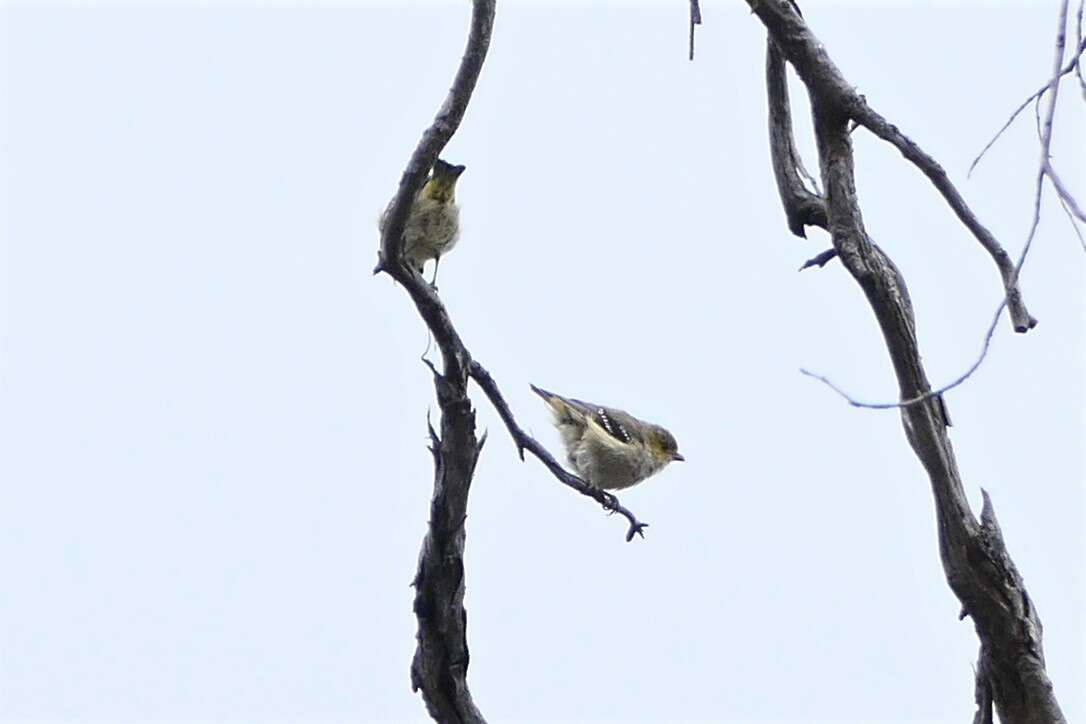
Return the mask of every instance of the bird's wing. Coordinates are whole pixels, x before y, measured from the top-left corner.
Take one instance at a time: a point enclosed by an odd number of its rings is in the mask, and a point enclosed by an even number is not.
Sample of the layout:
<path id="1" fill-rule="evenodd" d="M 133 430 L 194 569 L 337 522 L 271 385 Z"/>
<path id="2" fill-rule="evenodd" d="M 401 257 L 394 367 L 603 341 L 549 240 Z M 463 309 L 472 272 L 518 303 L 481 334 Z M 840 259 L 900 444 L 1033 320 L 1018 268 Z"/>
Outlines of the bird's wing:
<path id="1" fill-rule="evenodd" d="M 588 406 L 583 402 L 575 401 L 579 404 L 587 406 L 586 416 L 590 420 L 597 425 L 613 439 L 627 445 L 633 443 L 633 437 L 627 425 L 623 424 L 624 413 L 601 406 Z"/>
<path id="2" fill-rule="evenodd" d="M 567 418 L 577 423 L 587 425 L 597 430 L 600 435 L 620 444 L 633 444 L 633 438 L 627 421 L 633 418 L 621 411 L 573 398 L 567 398 L 532 385 L 531 389 L 546 401 L 559 418 Z"/>

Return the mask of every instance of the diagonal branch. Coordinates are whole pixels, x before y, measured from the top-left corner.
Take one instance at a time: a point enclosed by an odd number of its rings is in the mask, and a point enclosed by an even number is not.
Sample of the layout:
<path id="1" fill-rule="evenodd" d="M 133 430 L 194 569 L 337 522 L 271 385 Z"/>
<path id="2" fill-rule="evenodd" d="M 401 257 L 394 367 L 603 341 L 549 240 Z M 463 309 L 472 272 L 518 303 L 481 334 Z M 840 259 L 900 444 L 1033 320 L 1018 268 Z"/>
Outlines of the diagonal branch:
<path id="1" fill-rule="evenodd" d="M 925 152 L 913 141 L 871 108 L 862 97 L 857 96 L 850 113 L 857 122 L 879 137 L 893 145 L 926 176 L 945 199 L 958 218 L 992 257 L 1001 275 L 1004 286 L 1006 303 L 1010 310 L 1013 327 L 1016 332 L 1024 333 L 1036 326 L 1037 320 L 1029 314 L 1021 297 L 1016 269 L 1009 255 L 991 233 L 976 217 L 949 178 L 942 166 Z"/>
<path id="2" fill-rule="evenodd" d="M 469 373 L 491 401 L 512 437 L 522 461 L 526 450 L 530 452 L 543 463 L 560 482 L 595 500 L 611 513 L 619 513 L 627 519 L 629 526 L 626 537 L 627 542 L 631 541 L 636 534 L 645 537 L 643 531 L 649 524 L 640 522 L 631 512 L 620 504 L 616 496 L 586 483 L 580 478 L 566 471 L 544 447 L 518 425 L 507 403 L 489 372 L 478 362 L 472 361 Z"/>

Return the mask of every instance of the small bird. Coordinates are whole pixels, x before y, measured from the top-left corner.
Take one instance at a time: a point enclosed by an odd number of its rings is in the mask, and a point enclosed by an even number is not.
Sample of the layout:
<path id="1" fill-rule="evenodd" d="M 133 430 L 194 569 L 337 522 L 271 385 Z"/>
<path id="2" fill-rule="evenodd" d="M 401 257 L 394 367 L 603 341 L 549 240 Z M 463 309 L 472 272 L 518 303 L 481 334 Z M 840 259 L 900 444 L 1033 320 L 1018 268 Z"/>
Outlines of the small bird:
<path id="1" fill-rule="evenodd" d="M 437 269 L 441 256 L 449 252 L 455 245 L 459 236 L 459 209 L 455 202 L 455 189 L 458 178 L 465 169 L 465 165 L 454 165 L 440 159 L 435 164 L 430 176 L 413 201 L 403 233 L 405 260 L 422 275 L 425 262 L 435 260 L 433 284 L 436 284 Z M 383 232 L 387 215 L 387 208 L 379 222 L 379 229 Z"/>
<path id="2" fill-rule="evenodd" d="M 676 439 L 669 431 L 658 425 L 642 421 L 623 411 L 561 396 L 531 385 L 531 389 L 545 401 L 554 415 L 554 422 L 560 433 L 570 464 L 587 483 L 597 488 L 615 490 L 630 487 L 654 474 L 671 462 L 686 459 L 678 452 Z"/>

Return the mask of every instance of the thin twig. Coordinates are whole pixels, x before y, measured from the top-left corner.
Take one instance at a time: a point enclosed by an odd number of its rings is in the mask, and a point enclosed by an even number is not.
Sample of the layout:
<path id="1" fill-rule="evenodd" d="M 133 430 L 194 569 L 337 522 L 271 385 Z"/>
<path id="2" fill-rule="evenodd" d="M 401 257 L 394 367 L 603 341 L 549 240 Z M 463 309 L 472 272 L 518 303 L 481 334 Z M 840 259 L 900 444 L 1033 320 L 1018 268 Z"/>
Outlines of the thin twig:
<path id="1" fill-rule="evenodd" d="M 488 397 L 506 426 L 517 448 L 519 457 L 523 460 L 525 450 L 529 451 L 544 464 L 559 481 L 584 495 L 592 498 L 602 505 L 608 512 L 621 514 L 627 519 L 629 526 L 626 537 L 627 542 L 631 541 L 636 534 L 644 538 L 644 530 L 649 524 L 638 521 L 634 514 L 620 504 L 614 495 L 588 484 L 578 477 L 566 471 L 544 447 L 518 425 L 508 405 L 494 380 L 487 370 L 476 361 L 472 361 L 469 370 L 471 376 Z"/>
<path id="2" fill-rule="evenodd" d="M 836 258 L 838 253 L 835 248 L 830 248 L 809 259 L 800 267 L 798 271 L 802 271 L 815 266 L 821 268 L 832 259 Z"/>
<path id="3" fill-rule="evenodd" d="M 1050 161 L 1046 163 L 1045 173 L 1061 201 L 1068 213 L 1078 218 L 1082 222 L 1086 223 L 1086 214 L 1078 204 L 1075 198 L 1066 187 Z"/>
<path id="4" fill-rule="evenodd" d="M 1086 76 L 1084 76 L 1082 60 L 1082 50 L 1084 47 L 1083 25 L 1084 15 L 1084 8 L 1086 8 L 1086 0 L 1080 0 L 1076 15 L 1076 45 L 1079 49 L 1074 59 L 1076 75 L 1078 79 L 1084 102 L 1086 102 Z"/>
<path id="5" fill-rule="evenodd" d="M 1086 250 L 1086 239 L 1079 227 L 1076 219 L 1061 196 L 1058 199 L 1061 206 L 1067 216 L 1072 228 L 1085 252 Z"/>
<path id="6" fill-rule="evenodd" d="M 689 59 L 691 62 L 694 58 L 694 48 L 695 26 L 701 24 L 702 20 L 699 0 L 690 0 L 689 4 L 690 8 L 689 19 Z"/>
<path id="7" fill-rule="evenodd" d="M 1059 90 L 1058 78 L 1061 74 L 1061 67 L 1065 44 L 1065 29 L 1067 17 L 1067 0 L 1062 1 L 1056 43 L 1053 79 L 1049 85 L 1052 89 L 1044 115 L 1038 116 L 1041 147 L 1039 166 L 1036 178 L 1032 221 L 1026 241 L 1014 267 L 1011 282 L 1016 285 L 1019 275 L 1034 241 L 1040 220 L 1044 178 L 1049 174 L 1053 119 Z M 823 376 L 801 368 L 801 373 L 818 380 L 830 387 L 854 407 L 869 409 L 887 409 L 907 407 L 944 393 L 962 384 L 978 369 L 986 358 L 998 323 L 1007 302 L 1006 296 L 1000 303 L 986 332 L 980 354 L 970 367 L 950 383 L 907 400 L 893 403 L 871 403 L 859 401 Z"/>
<path id="8" fill-rule="evenodd" d="M 1062 76 L 1077 70 L 1079 66 L 1079 59 L 1086 48 L 1086 38 L 1079 37 L 1076 53 L 1070 62 L 1059 71 L 1058 75 L 1025 99 L 1012 113 L 1004 124 L 984 147 L 972 162 L 967 173 L 968 178 L 987 152 L 999 139 L 1002 135 L 1013 123 L 1020 114 L 1030 103 L 1044 95 L 1053 85 L 1057 84 Z M 1084 97 L 1086 95 L 1086 81 L 1082 81 Z"/>

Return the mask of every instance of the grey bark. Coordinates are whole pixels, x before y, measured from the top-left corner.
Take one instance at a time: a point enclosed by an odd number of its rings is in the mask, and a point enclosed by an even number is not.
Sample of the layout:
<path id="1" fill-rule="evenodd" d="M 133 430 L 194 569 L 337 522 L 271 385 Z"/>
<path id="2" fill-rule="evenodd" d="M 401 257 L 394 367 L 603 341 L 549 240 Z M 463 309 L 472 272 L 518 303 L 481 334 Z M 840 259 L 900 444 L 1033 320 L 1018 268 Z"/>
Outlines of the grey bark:
<path id="1" fill-rule="evenodd" d="M 768 30 L 767 81 L 771 151 L 780 194 L 790 229 L 801 237 L 804 224 L 828 229 L 836 255 L 860 287 L 875 314 L 894 368 L 902 401 L 921 397 L 931 389 L 920 358 L 914 319 L 904 279 L 889 257 L 872 241 L 864 225 L 856 190 L 849 123 L 856 123 L 898 147 L 904 156 L 920 168 L 998 264 L 1016 331 L 1026 331 L 1036 323 L 1025 309 L 1007 253 L 980 223 L 937 163 L 890 123 L 874 112 L 844 79 L 790 0 L 747 0 L 751 8 Z M 905 435 L 928 475 L 935 502 L 940 556 L 948 584 L 962 604 L 962 617 L 971 616 L 981 645 L 975 681 L 976 722 L 991 722 L 993 704 L 1003 724 L 1061 724 L 1065 722 L 1044 665 L 1041 620 L 1008 553 L 987 492 L 979 522 L 970 510 L 947 432 L 948 423 L 942 398 L 937 395 L 900 408 Z M 820 196 L 804 187 L 795 169 L 795 148 L 791 133 L 784 60 L 794 67 L 810 93 L 824 194 Z"/>
<path id="2" fill-rule="evenodd" d="M 429 713 L 435 721 L 473 723 L 486 721 L 473 701 L 467 682 L 469 655 L 467 640 L 467 615 L 463 604 L 465 527 L 469 491 L 482 442 L 475 435 L 475 417 L 467 393 L 470 357 L 437 293 L 417 272 L 404 264 L 402 235 L 410 205 L 440 153 L 459 126 L 479 76 L 489 46 L 495 11 L 495 0 L 474 0 L 467 46 L 447 98 L 431 126 L 424 133 L 407 166 L 386 217 L 376 272 L 385 271 L 406 290 L 432 334 L 443 357 L 443 372 L 432 368 L 441 418 L 441 434 L 430 428 L 435 473 L 428 531 L 423 542 L 415 581 L 414 611 L 418 622 L 417 646 L 411 667 L 412 688 L 421 692 Z"/>
<path id="3" fill-rule="evenodd" d="M 474 0 L 467 46 L 447 98 L 430 127 L 424 132 L 403 173 L 397 191 L 386 212 L 375 273 L 385 272 L 405 289 L 436 342 L 444 363 L 440 373 L 430 362 L 441 416 L 440 434 L 429 426 L 435 472 L 428 530 L 422 545 L 414 585 L 416 592 L 413 606 L 418 624 L 416 650 L 411 667 L 412 690 L 421 692 L 428 712 L 435 721 L 473 723 L 486 721 L 473 701 L 467 682 L 469 655 L 466 611 L 463 603 L 465 587 L 464 551 L 468 498 L 477 460 L 485 440 L 476 437 L 475 416 L 467 391 L 469 378 L 477 383 L 497 409 L 523 460 L 526 449 L 542 462 L 560 482 L 600 503 L 610 513 L 620 513 L 628 522 L 627 541 L 647 528 L 613 495 L 593 487 L 563 469 L 542 445 L 520 428 L 492 376 L 470 355 L 436 291 L 416 270 L 404 263 L 402 236 L 410 206 L 439 155 L 459 126 L 485 61 L 493 26 L 496 0 Z"/>

